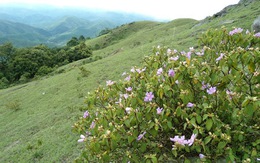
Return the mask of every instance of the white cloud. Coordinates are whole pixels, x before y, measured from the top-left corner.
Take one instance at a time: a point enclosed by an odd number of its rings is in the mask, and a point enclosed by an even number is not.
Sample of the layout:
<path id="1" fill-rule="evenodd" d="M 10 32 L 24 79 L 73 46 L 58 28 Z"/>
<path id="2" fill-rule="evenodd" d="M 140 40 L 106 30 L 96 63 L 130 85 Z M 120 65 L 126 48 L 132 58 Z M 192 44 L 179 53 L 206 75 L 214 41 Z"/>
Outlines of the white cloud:
<path id="1" fill-rule="evenodd" d="M 10 2 L 16 3 L 23 2 L 33 4 L 49 4 L 62 7 L 67 6 L 75 6 L 92 8 L 99 9 L 111 10 L 131 12 L 139 13 L 156 17 L 157 18 L 171 19 L 182 18 L 189 18 L 202 19 L 206 17 L 206 16 L 210 16 L 219 11 L 225 7 L 231 4 L 235 4 L 239 2 L 239 0 L 155 0 L 157 1 L 149 0 L 1 0 L 0 4 L 1 3 L 5 3 Z"/>

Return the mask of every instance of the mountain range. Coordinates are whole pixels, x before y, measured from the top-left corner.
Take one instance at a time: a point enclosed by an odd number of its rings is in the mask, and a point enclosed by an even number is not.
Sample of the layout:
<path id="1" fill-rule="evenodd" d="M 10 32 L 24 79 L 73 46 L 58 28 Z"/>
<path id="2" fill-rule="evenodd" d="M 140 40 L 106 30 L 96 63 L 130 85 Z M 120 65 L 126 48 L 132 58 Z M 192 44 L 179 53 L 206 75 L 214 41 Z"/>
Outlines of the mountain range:
<path id="1" fill-rule="evenodd" d="M 103 11 L 99 10 L 71 8 L 59 8 L 51 6 L 30 6 L 18 5 L 12 6 L 8 5 L 0 6 L 0 43 L 11 42 L 18 47 L 31 46 L 39 44 L 45 44 L 49 46 L 61 46 L 65 44 L 72 37 L 78 37 L 81 35 L 88 38 L 92 38 L 98 36 L 100 32 L 105 29 L 111 29 L 126 23 L 143 20 L 154 20 L 153 18 L 141 15 L 129 13 Z"/>

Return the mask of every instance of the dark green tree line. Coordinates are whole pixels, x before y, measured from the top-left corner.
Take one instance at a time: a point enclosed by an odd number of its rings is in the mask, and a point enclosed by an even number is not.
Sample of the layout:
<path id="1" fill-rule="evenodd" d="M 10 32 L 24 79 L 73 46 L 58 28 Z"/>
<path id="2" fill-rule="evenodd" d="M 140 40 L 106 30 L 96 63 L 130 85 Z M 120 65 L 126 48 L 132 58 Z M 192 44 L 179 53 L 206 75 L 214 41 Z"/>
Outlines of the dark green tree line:
<path id="1" fill-rule="evenodd" d="M 91 49 L 85 44 L 85 39 L 83 35 L 79 39 L 75 37 L 68 41 L 67 45 L 63 47 L 57 48 L 50 48 L 45 45 L 38 45 L 33 47 L 19 48 L 15 48 L 11 43 L 7 43 L 0 45 L 0 88 L 4 88 L 12 84 L 19 82 L 23 82 L 33 78 L 36 76 L 42 76 L 52 72 L 54 68 L 67 64 L 71 62 L 90 57 L 92 53 Z"/>

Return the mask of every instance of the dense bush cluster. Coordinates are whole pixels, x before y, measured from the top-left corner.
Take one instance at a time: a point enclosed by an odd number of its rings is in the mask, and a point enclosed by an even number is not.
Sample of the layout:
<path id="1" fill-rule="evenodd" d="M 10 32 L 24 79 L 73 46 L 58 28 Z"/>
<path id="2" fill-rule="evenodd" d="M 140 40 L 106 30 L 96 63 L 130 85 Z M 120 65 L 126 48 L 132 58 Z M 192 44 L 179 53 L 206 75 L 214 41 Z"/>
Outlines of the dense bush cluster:
<path id="1" fill-rule="evenodd" d="M 229 31 L 225 28 L 218 30 L 209 30 L 200 37 L 201 49 L 195 49 L 191 47 L 188 51 L 179 51 L 162 47 L 158 47 L 153 50 L 154 55 L 146 56 L 143 67 L 134 67 L 128 72 L 124 73 L 124 79 L 119 81 L 107 81 L 107 87 L 101 86 L 87 96 L 86 101 L 86 110 L 84 114 L 74 126 L 74 130 L 81 134 L 79 142 L 85 142 L 85 148 L 76 162 L 175 162 L 180 161 L 191 162 L 215 162 L 220 160 L 228 162 L 255 162 L 259 160 L 260 142 L 260 101 L 259 97 L 260 87 L 260 77 L 259 73 L 260 53 L 259 49 L 260 41 L 260 33 L 254 34 L 239 28 Z"/>
<path id="2" fill-rule="evenodd" d="M 69 41 L 66 46 L 59 48 L 50 48 L 44 45 L 40 45 L 32 47 L 26 48 L 17 48 L 13 47 L 12 43 L 6 43 L 0 46 L 0 89 L 4 88 L 13 83 L 20 82 L 24 82 L 37 76 L 42 76 L 47 74 L 53 71 L 53 69 L 59 66 L 64 65 L 77 60 L 90 57 L 92 53 L 91 49 L 85 44 L 85 40 L 83 36 L 78 39 L 74 37 Z"/>

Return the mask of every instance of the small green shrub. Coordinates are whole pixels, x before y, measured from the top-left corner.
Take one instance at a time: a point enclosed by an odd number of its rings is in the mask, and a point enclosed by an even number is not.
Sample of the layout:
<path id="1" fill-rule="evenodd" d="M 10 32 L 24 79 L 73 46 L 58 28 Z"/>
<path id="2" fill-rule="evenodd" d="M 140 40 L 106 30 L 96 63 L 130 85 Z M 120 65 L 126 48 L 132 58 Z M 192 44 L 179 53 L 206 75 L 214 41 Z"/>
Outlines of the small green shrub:
<path id="1" fill-rule="evenodd" d="M 7 80 L 5 77 L 2 77 L 0 80 L 0 89 L 7 88 L 9 84 L 8 78 Z"/>
<path id="2" fill-rule="evenodd" d="M 196 49 L 190 48 L 188 52 L 174 50 L 158 47 L 153 50 L 154 55 L 145 57 L 143 68 L 133 67 L 128 73 L 124 73 L 125 79 L 116 82 L 107 80 L 107 87 L 100 87 L 88 95 L 86 100 L 87 110 L 78 122 L 74 125 L 74 129 L 81 134 L 79 142 L 85 142 L 85 148 L 76 162 L 174 162 L 216 162 L 222 160 L 227 162 L 256 161 L 260 154 L 260 117 L 260 101 L 259 97 L 260 87 L 259 62 L 260 64 L 259 37 L 247 31 L 237 28 L 229 32 L 224 28 L 220 30 L 209 30 L 202 35 L 200 41 L 202 49 Z"/>
<path id="3" fill-rule="evenodd" d="M 88 77 L 90 73 L 90 71 L 83 67 L 79 67 L 80 73 L 82 76 L 83 77 Z"/>
<path id="4" fill-rule="evenodd" d="M 17 100 L 15 101 L 13 101 L 6 104 L 6 108 L 14 111 L 17 111 L 21 109 L 21 105 L 19 101 Z"/>
<path id="5" fill-rule="evenodd" d="M 36 74 L 36 75 L 43 76 L 48 74 L 52 72 L 53 70 L 53 68 L 47 66 L 43 66 L 39 68 Z"/>

